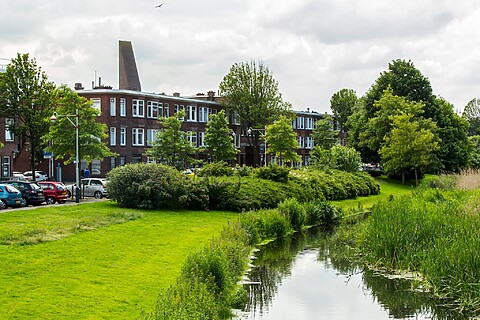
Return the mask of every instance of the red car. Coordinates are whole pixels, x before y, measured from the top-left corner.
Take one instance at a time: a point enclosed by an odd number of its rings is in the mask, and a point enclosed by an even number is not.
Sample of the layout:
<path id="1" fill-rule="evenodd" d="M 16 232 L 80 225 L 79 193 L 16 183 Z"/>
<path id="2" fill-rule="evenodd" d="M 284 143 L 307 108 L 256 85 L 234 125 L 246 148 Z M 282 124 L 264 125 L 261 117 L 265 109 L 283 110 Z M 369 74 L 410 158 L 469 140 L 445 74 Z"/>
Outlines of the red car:
<path id="1" fill-rule="evenodd" d="M 59 182 L 49 181 L 43 181 L 36 183 L 41 187 L 42 187 L 45 198 L 47 204 L 53 204 L 56 202 L 61 203 L 65 203 L 67 198 L 67 190 L 64 184 Z"/>

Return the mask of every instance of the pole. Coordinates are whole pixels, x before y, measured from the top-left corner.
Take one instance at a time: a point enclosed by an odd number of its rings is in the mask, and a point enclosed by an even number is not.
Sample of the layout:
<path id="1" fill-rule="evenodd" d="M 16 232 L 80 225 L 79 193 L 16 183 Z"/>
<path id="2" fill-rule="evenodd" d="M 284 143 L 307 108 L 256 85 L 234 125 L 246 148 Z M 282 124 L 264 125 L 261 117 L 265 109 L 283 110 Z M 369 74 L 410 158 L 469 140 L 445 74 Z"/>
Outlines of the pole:
<path id="1" fill-rule="evenodd" d="M 76 128 L 76 153 L 75 160 L 76 166 L 75 164 L 76 176 L 76 203 L 80 203 L 80 189 L 79 168 L 79 120 L 78 109 L 76 109 L 75 118 L 76 116 L 75 130 Z"/>
<path id="2" fill-rule="evenodd" d="M 264 129 L 264 138 L 265 142 L 264 151 L 264 166 L 267 167 L 267 147 L 266 130 L 266 126 Z"/>

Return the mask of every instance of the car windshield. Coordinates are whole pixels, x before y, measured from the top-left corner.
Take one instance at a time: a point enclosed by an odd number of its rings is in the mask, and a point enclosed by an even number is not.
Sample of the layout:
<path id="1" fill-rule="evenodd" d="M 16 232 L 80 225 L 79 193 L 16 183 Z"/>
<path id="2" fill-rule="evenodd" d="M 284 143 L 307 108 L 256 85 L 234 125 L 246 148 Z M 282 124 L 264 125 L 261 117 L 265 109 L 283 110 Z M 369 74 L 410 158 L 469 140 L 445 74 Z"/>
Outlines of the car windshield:
<path id="1" fill-rule="evenodd" d="M 66 188 L 64 185 L 58 184 L 56 186 L 59 191 L 63 191 L 67 189 Z"/>
<path id="2" fill-rule="evenodd" d="M 20 191 L 13 186 L 7 185 L 6 185 L 4 186 L 7 191 L 7 192 L 12 193 L 17 193 Z"/>
<path id="3" fill-rule="evenodd" d="M 30 183 L 31 188 L 35 190 L 41 190 L 40 186 L 39 186 L 36 184 L 32 183 L 31 185 Z"/>

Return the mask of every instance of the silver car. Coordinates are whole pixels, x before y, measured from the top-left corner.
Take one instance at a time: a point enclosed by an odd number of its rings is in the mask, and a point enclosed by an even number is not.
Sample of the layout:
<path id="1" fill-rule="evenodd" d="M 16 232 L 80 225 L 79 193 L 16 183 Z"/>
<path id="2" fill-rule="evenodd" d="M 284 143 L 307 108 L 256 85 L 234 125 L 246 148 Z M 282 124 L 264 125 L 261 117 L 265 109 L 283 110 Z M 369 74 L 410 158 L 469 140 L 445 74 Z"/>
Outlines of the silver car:
<path id="1" fill-rule="evenodd" d="M 105 197 L 109 197 L 108 196 L 106 185 L 106 179 L 102 178 L 85 178 L 80 181 L 81 194 L 84 196 L 92 196 L 98 199 Z M 70 198 L 73 190 L 73 195 L 75 192 L 75 184 L 67 185 L 68 195 Z"/>

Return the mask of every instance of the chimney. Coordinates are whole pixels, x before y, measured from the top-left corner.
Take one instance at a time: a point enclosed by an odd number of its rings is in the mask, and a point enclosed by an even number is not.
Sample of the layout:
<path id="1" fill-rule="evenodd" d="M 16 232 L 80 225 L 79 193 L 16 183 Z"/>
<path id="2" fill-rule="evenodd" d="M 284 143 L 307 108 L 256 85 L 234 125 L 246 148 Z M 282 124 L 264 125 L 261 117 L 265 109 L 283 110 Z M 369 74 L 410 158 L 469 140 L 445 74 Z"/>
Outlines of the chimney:
<path id="1" fill-rule="evenodd" d="M 309 114 L 310 110 L 310 109 L 311 108 L 307 107 L 307 111 Z"/>
<path id="2" fill-rule="evenodd" d="M 141 86 L 137 67 L 132 44 L 130 41 L 119 41 L 119 90 L 126 90 L 141 91 Z"/>
<path id="3" fill-rule="evenodd" d="M 84 88 L 82 85 L 82 83 L 75 83 L 74 89 L 77 90 L 83 90 Z"/>
<path id="4" fill-rule="evenodd" d="M 208 91 L 208 98 L 209 98 L 208 100 L 212 101 L 214 100 L 215 92 L 213 91 Z"/>
<path id="5" fill-rule="evenodd" d="M 173 95 L 175 97 L 180 97 L 180 93 L 178 92 L 174 92 Z"/>

